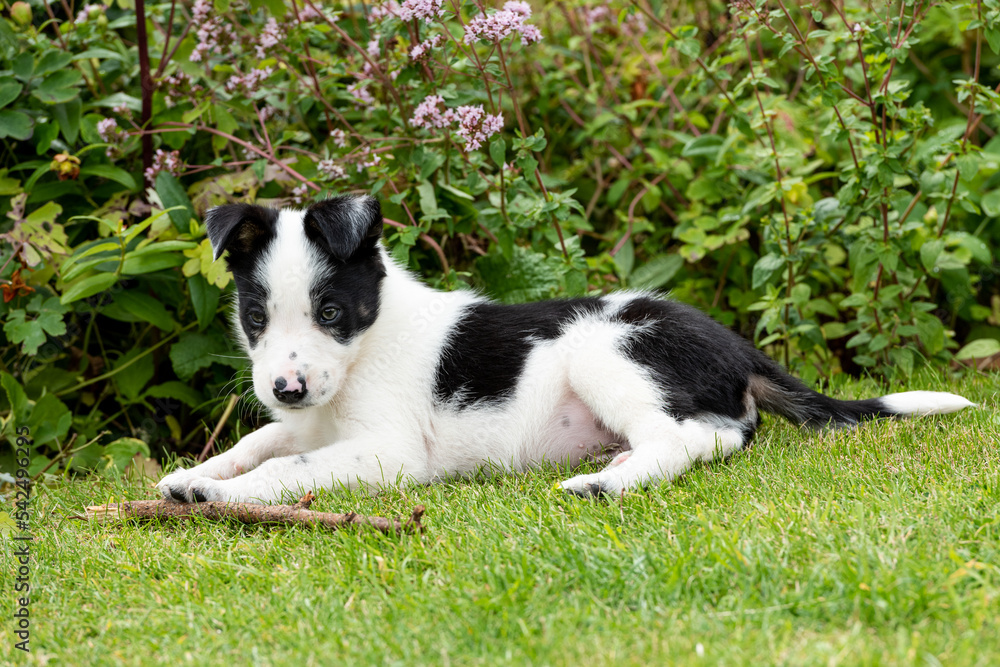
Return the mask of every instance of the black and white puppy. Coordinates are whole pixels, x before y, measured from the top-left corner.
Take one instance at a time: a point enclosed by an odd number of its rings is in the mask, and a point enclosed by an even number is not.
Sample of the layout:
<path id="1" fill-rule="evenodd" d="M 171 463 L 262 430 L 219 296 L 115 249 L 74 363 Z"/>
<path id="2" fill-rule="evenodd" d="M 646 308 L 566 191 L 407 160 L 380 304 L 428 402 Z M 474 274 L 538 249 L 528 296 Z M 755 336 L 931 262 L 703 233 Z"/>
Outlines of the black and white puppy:
<path id="1" fill-rule="evenodd" d="M 167 499 L 272 502 L 322 488 L 384 484 L 407 479 L 422 483 L 473 472 L 487 464 L 518 472 L 548 461 L 572 465 L 591 457 L 607 457 L 607 467 L 595 474 L 578 475 L 561 483 L 565 490 L 580 495 L 613 494 L 682 475 L 695 462 L 728 455 L 746 444 L 759 426 L 761 409 L 813 427 L 848 426 L 876 417 L 950 413 L 972 404 L 955 394 L 917 391 L 858 401 L 838 401 L 808 389 L 745 340 L 693 308 L 643 292 L 502 306 L 470 291 L 438 292 L 424 285 L 392 260 L 381 243 L 382 219 L 379 203 L 370 197 L 336 197 L 301 211 L 237 204 L 212 208 L 205 221 L 217 259 L 225 250 L 239 292 L 235 326 L 252 363 L 254 392 L 275 419 L 207 463 L 166 475 L 157 486 Z"/>

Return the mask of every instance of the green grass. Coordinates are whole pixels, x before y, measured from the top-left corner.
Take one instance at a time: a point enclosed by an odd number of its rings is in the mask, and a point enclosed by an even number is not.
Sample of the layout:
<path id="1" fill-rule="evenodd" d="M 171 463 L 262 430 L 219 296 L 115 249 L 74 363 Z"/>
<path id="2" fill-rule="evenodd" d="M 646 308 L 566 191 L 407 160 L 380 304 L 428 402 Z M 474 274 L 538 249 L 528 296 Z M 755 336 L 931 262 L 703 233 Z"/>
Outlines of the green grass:
<path id="1" fill-rule="evenodd" d="M 376 495 L 323 493 L 314 509 L 404 516 L 418 502 L 427 505 L 424 536 L 389 537 L 356 528 L 337 532 L 194 521 L 156 525 L 100 525 L 67 519 L 85 506 L 117 498 L 152 498 L 151 490 L 133 482 L 95 478 L 59 482 L 40 489 L 35 510 L 31 663 L 58 665 L 143 664 L 251 665 L 424 664 L 642 665 L 647 664 L 903 664 L 1000 665 L 1000 442 L 996 378 L 979 376 L 952 383 L 926 374 L 907 388 L 956 390 L 982 405 L 957 416 L 875 424 L 848 432 L 813 434 L 768 418 L 751 449 L 723 462 L 699 466 L 678 482 L 605 503 L 567 497 L 552 488 L 563 475 L 557 470 L 386 491 Z M 834 391 L 841 398 L 875 394 L 871 383 L 851 383 Z M 0 661 L 13 651 L 9 615 L 0 628 Z M 2 577 L 11 573 L 10 542 L 4 538 Z"/>

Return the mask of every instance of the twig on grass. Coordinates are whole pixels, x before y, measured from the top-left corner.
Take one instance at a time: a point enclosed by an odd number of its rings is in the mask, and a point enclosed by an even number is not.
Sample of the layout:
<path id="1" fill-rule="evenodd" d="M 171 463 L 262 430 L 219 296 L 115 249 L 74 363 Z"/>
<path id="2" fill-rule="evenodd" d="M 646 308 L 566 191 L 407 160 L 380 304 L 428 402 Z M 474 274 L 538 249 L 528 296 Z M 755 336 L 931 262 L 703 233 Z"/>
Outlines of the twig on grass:
<path id="1" fill-rule="evenodd" d="M 405 522 L 384 517 L 360 515 L 353 512 L 344 514 L 312 511 L 308 508 L 315 496 L 309 492 L 293 505 L 263 505 L 212 501 L 197 503 L 180 503 L 163 500 L 141 501 L 132 501 L 87 507 L 85 518 L 102 522 L 132 519 L 144 520 L 183 519 L 198 516 L 211 520 L 233 519 L 248 524 L 262 523 L 317 526 L 335 530 L 348 525 L 366 525 L 385 533 L 423 532 L 421 520 L 426 507 L 418 504 Z"/>

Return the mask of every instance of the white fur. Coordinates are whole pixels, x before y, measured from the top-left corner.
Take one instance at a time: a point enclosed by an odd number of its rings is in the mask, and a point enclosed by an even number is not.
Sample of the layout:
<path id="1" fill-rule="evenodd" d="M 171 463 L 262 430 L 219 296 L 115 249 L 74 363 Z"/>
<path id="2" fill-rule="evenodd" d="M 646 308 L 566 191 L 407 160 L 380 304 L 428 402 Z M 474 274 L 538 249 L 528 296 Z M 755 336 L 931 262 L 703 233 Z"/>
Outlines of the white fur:
<path id="1" fill-rule="evenodd" d="M 888 409 L 897 414 L 920 416 L 926 416 L 946 414 L 958 411 L 976 405 L 965 398 L 955 394 L 944 392 L 918 391 L 911 391 L 886 395 L 880 399 Z"/>

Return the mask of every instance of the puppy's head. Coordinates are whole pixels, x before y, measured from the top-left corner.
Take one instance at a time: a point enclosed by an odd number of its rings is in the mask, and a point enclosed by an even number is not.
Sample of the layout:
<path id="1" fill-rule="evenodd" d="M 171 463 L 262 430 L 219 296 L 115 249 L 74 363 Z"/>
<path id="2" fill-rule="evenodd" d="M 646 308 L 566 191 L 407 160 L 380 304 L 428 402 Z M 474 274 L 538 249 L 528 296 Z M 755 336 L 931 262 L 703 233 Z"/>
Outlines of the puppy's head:
<path id="1" fill-rule="evenodd" d="M 238 290 L 237 328 L 252 363 L 254 391 L 265 406 L 275 409 L 299 409 L 325 404 L 336 395 L 359 349 L 359 340 L 378 316 L 380 283 L 386 271 L 377 245 L 383 228 L 380 205 L 375 198 L 342 196 L 315 203 L 306 210 L 277 210 L 249 204 L 224 205 L 209 210 L 205 221 L 216 259 L 225 253 Z"/>

